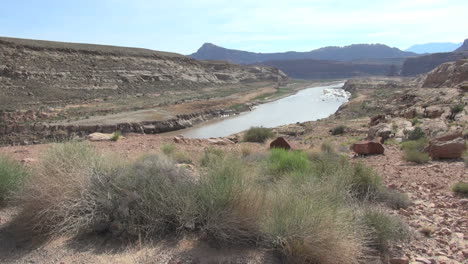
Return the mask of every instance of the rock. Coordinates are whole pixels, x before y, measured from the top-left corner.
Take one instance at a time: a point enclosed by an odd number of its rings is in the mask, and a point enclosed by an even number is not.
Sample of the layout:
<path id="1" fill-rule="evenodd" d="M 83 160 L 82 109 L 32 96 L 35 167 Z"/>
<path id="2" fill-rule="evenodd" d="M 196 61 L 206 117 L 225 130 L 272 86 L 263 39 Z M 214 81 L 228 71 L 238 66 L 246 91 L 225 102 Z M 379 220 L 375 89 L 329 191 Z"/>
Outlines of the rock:
<path id="1" fill-rule="evenodd" d="M 432 140 L 434 140 L 444 142 L 453 140 L 457 138 L 463 138 L 463 134 L 462 131 L 454 131 L 456 132 L 449 133 L 442 136 L 440 136 Z"/>
<path id="2" fill-rule="evenodd" d="M 428 118 L 438 118 L 442 116 L 446 110 L 446 109 L 440 106 L 430 106 L 425 109 L 424 116 Z"/>
<path id="3" fill-rule="evenodd" d="M 25 164 L 30 163 L 37 161 L 35 160 L 37 159 L 32 158 L 25 158 L 21 160 L 21 163 L 27 163 Z"/>
<path id="4" fill-rule="evenodd" d="M 372 141 L 361 141 L 354 144 L 353 145 L 351 149 L 357 154 L 360 155 L 370 155 L 383 154 L 385 149 L 381 143 Z"/>
<path id="5" fill-rule="evenodd" d="M 434 140 L 430 141 L 429 146 L 424 150 L 434 159 L 457 159 L 461 158 L 466 148 L 465 142 L 463 138 L 457 138 L 452 140 L 446 141 L 442 141 Z"/>
<path id="6" fill-rule="evenodd" d="M 389 260 L 389 263 L 392 264 L 409 264 L 409 259 L 405 257 L 400 257 L 402 258 L 393 258 Z"/>
<path id="7" fill-rule="evenodd" d="M 443 120 L 439 119 L 427 119 L 429 120 L 424 120 L 422 124 L 421 125 L 421 129 L 424 131 L 427 136 L 432 137 L 436 137 L 441 135 L 447 132 L 448 131 L 448 127 L 447 125 Z"/>
<path id="8" fill-rule="evenodd" d="M 292 145 L 283 137 L 278 137 L 270 143 L 270 148 L 280 148 L 288 150 L 293 149 Z"/>
<path id="9" fill-rule="evenodd" d="M 381 123 L 377 125 L 370 128 L 368 132 L 368 139 L 373 139 L 377 137 L 380 137 L 384 140 L 388 139 L 392 133 L 392 129 L 390 125 L 386 123 Z"/>
<path id="10" fill-rule="evenodd" d="M 86 138 L 91 141 L 110 141 L 112 139 L 113 135 L 114 134 L 108 134 L 96 132 L 87 136 Z"/>
<path id="11" fill-rule="evenodd" d="M 372 126 L 378 125 L 378 124 L 386 121 L 386 116 L 384 115 L 376 115 L 378 116 L 371 117 L 371 119 L 369 125 Z"/>
<path id="12" fill-rule="evenodd" d="M 186 139 L 181 135 L 179 136 L 175 136 L 173 139 L 174 142 L 179 144 L 183 144 L 187 143 Z"/>

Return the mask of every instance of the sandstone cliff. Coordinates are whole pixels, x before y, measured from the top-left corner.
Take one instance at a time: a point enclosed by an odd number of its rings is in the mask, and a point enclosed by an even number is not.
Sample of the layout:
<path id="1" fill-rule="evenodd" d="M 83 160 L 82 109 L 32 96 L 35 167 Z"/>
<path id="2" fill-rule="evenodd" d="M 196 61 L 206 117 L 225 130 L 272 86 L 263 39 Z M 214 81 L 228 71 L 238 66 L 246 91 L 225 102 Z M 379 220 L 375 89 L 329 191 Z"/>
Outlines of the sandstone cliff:
<path id="1" fill-rule="evenodd" d="M 445 63 L 441 65 L 429 73 L 425 79 L 422 87 L 455 87 L 465 82 L 468 82 L 468 59 L 462 59 L 455 62 L 451 62 Z"/>
<path id="2" fill-rule="evenodd" d="M 0 109 L 13 109 L 26 105 L 39 105 L 67 101 L 76 101 L 113 96 L 141 93 L 156 93 L 164 91 L 177 91 L 189 89 L 200 89 L 204 87 L 245 82 L 266 81 L 283 81 L 288 77 L 276 68 L 256 66 L 243 66 L 221 62 L 201 62 L 178 54 L 142 49 L 97 45 L 65 43 L 7 38 L 0 38 Z"/>

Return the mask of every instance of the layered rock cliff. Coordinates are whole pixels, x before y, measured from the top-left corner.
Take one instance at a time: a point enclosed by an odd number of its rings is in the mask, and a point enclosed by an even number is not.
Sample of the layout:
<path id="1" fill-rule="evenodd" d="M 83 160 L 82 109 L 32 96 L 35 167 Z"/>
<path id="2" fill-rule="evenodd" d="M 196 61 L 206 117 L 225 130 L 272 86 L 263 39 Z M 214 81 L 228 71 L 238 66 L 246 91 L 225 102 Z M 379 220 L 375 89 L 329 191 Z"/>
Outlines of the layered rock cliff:
<path id="1" fill-rule="evenodd" d="M 279 70 L 270 67 L 254 66 L 243 66 L 221 62 L 201 62 L 178 54 L 142 49 L 97 45 L 65 43 L 7 38 L 0 38 L 0 109 L 14 109 L 24 105 L 39 105 L 65 101 L 78 101 L 82 99 L 104 98 L 108 96 L 167 91 L 175 91 L 187 89 L 198 89 L 208 86 L 260 81 L 283 81 L 288 77 Z"/>
<path id="2" fill-rule="evenodd" d="M 423 87 L 432 87 L 436 88 L 441 87 L 456 87 L 461 84 L 468 82 L 468 59 L 462 59 L 457 61 L 445 63 L 439 66 L 428 74 L 423 83 Z"/>

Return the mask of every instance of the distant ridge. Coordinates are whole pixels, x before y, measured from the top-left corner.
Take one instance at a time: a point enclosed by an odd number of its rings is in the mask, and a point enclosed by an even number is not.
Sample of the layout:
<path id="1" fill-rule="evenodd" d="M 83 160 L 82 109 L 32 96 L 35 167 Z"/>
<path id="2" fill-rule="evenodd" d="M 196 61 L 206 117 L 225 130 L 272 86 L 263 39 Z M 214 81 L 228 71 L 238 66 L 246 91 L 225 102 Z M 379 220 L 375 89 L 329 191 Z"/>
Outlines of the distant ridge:
<path id="1" fill-rule="evenodd" d="M 205 43 L 197 52 L 188 56 L 201 60 L 222 60 L 242 64 L 247 64 L 260 63 L 266 61 L 291 60 L 311 59 L 316 60 L 349 61 L 372 59 L 393 58 L 402 58 L 416 56 L 418 54 L 411 52 L 407 52 L 381 44 L 357 44 L 341 47 L 331 46 L 318 49 L 307 52 L 294 52 L 294 51 L 278 53 L 259 53 L 223 48 L 210 43 Z"/>
<path id="2" fill-rule="evenodd" d="M 462 45 L 462 43 L 455 43 L 447 42 L 439 43 L 433 42 L 435 43 L 416 44 L 405 50 L 406 51 L 412 52 L 420 54 L 429 53 L 433 53 L 450 52 L 454 51 Z"/>
<path id="3" fill-rule="evenodd" d="M 457 52 L 468 51 L 468 39 L 465 39 L 464 43 L 455 51 Z"/>

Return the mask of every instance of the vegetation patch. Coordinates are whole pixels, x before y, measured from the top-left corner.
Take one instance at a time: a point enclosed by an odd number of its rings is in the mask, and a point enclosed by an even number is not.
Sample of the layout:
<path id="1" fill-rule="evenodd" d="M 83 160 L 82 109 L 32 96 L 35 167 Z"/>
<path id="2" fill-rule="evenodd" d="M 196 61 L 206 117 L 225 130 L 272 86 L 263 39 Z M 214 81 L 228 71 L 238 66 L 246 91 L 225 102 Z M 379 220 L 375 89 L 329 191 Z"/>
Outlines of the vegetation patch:
<path id="1" fill-rule="evenodd" d="M 17 219 L 27 231 L 52 237 L 93 233 L 107 233 L 115 237 L 133 240 L 142 239 L 155 239 L 187 233 L 196 234 L 222 245 L 249 245 L 276 251 L 287 263 L 359 263 L 369 250 L 368 240 L 376 241 L 372 245 L 384 252 L 391 243 L 403 239 L 406 234 L 401 223 L 379 211 L 369 211 L 368 206 L 380 201 L 376 199 L 366 199 L 384 188 L 377 174 L 362 164 L 352 164 L 344 157 L 325 147 L 319 152 L 313 154 L 275 149 L 262 160 L 247 161 L 239 156 L 228 155 L 215 148 L 207 148 L 202 159 L 202 166 L 195 177 L 191 172 L 177 166 L 166 155 L 147 155 L 129 163 L 98 153 L 89 143 L 72 143 L 54 145 L 43 157 L 35 172 L 28 180 L 17 202 L 22 209 Z M 272 175 L 278 176 L 275 181 L 270 181 Z"/>
<path id="2" fill-rule="evenodd" d="M 452 186 L 452 191 L 457 194 L 464 196 L 468 196 L 468 182 L 459 182 Z"/>
<path id="3" fill-rule="evenodd" d="M 23 182 L 29 175 L 29 170 L 24 167 L 23 165 L 18 162 L 4 156 L 0 155 L 0 204 L 9 199 L 11 195 L 15 193 Z"/>
<path id="4" fill-rule="evenodd" d="M 268 139 L 274 137 L 274 133 L 273 132 L 270 128 L 258 127 L 253 127 L 248 130 L 245 133 L 243 137 L 243 141 L 248 142 L 252 142 L 263 143 Z"/>
<path id="5" fill-rule="evenodd" d="M 430 159 L 428 153 L 424 152 L 424 149 L 427 144 L 427 140 L 424 138 L 422 138 L 418 140 L 413 140 L 404 142 L 401 144 L 401 148 L 403 151 L 403 156 L 404 160 L 411 162 L 413 162 L 419 164 L 427 163 Z"/>
<path id="6" fill-rule="evenodd" d="M 345 133 L 347 128 L 347 127 L 343 125 L 339 125 L 341 126 L 334 127 L 331 132 L 332 135 L 341 135 Z"/>

